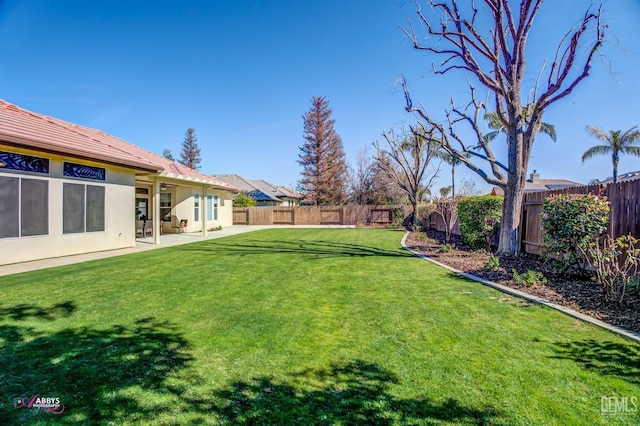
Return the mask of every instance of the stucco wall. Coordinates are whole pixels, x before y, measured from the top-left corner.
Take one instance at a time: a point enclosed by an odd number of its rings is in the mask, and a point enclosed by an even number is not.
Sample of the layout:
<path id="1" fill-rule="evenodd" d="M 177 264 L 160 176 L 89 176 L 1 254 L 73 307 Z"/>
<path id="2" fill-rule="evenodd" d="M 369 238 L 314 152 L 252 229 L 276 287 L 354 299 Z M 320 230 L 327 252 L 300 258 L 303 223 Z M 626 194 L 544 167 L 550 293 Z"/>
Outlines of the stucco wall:
<path id="1" fill-rule="evenodd" d="M 133 170 L 109 165 L 14 148 L 0 145 L 0 150 L 50 159 L 50 175 L 0 169 L 0 176 L 23 177 L 33 179 L 41 179 L 49 181 L 48 214 L 48 235 L 12 238 L 0 238 L 0 264 L 4 264 L 90 252 L 130 247 L 135 246 L 135 229 L 133 209 L 135 175 Z M 78 183 L 105 187 L 105 231 L 87 232 L 71 234 L 63 234 L 62 205 L 63 183 Z M 62 172 L 64 161 L 106 168 L 106 181 L 64 177 Z"/>
<path id="2" fill-rule="evenodd" d="M 229 191 L 209 190 L 206 191 L 206 195 L 203 189 L 196 187 L 175 187 L 176 201 L 174 209 L 175 214 L 179 220 L 185 219 L 188 221 L 187 232 L 198 232 L 202 231 L 203 218 L 206 218 L 206 196 L 207 195 L 218 196 L 219 201 L 218 206 L 218 220 L 205 220 L 207 229 L 212 229 L 218 226 L 229 227 L 233 225 L 232 195 Z M 200 194 L 200 206 L 199 219 L 196 223 L 195 217 L 194 199 L 195 194 Z"/>

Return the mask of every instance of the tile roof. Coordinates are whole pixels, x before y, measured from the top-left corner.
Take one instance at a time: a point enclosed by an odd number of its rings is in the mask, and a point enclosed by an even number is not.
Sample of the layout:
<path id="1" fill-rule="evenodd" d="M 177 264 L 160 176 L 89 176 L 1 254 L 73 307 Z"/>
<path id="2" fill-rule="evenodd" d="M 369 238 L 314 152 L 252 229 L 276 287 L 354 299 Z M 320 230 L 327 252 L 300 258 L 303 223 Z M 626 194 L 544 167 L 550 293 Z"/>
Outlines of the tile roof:
<path id="1" fill-rule="evenodd" d="M 223 174 L 219 175 L 212 175 L 213 178 L 235 186 L 248 194 L 257 201 L 273 201 L 280 202 L 284 201 L 280 197 L 296 198 L 303 199 L 302 195 L 284 186 L 276 186 L 269 182 L 264 180 L 254 180 L 248 179 L 236 174 Z"/>
<path id="2" fill-rule="evenodd" d="M 250 180 L 236 174 L 226 174 L 222 175 L 211 175 L 215 179 L 236 187 L 249 195 L 257 201 L 272 201 L 281 202 L 282 200 L 278 199 L 270 190 L 256 186 L 255 181 Z"/>
<path id="3" fill-rule="evenodd" d="M 214 179 L 210 176 L 187 167 L 101 131 L 29 111 L 0 99 L 0 141 L 22 147 L 119 165 L 156 173 L 158 176 L 207 184 L 237 192 L 237 188 Z"/>
<path id="4" fill-rule="evenodd" d="M 259 189 L 264 192 L 268 192 L 272 195 L 279 197 L 299 198 L 303 198 L 302 195 L 297 193 L 290 189 L 283 186 L 276 186 L 264 180 L 251 180 L 255 187 Z"/>

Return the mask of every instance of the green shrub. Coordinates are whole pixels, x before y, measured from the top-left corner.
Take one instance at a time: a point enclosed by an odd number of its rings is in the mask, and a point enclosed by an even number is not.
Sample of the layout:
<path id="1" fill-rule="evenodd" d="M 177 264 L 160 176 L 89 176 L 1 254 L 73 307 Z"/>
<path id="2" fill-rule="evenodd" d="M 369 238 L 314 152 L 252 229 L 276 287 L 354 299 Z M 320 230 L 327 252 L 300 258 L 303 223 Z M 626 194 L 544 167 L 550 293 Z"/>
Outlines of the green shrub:
<path id="1" fill-rule="evenodd" d="M 417 210 L 418 222 L 419 226 L 424 229 L 429 229 L 431 224 L 431 216 L 436 210 L 436 205 L 433 203 L 427 203 L 425 204 L 421 204 L 417 206 Z"/>
<path id="2" fill-rule="evenodd" d="M 625 295 L 637 293 L 640 280 L 640 241 L 631 235 L 624 235 L 614 240 L 610 237 L 596 239 L 588 238 L 585 244 L 587 249 L 580 248 L 595 276 L 597 281 L 604 289 L 604 297 L 606 301 L 615 301 L 622 304 Z"/>
<path id="3" fill-rule="evenodd" d="M 405 212 L 404 208 L 400 207 L 396 207 L 392 209 L 392 223 L 393 227 L 401 227 L 403 224 L 405 217 Z"/>
<path id="4" fill-rule="evenodd" d="M 498 270 L 500 266 L 498 257 L 494 255 L 491 255 L 489 259 L 487 261 L 484 266 L 485 269 L 492 271 L 496 271 Z"/>
<path id="5" fill-rule="evenodd" d="M 544 234 L 543 248 L 547 259 L 558 262 L 562 271 L 573 272 L 584 269 L 586 259 L 581 254 L 587 247 L 588 243 L 602 236 L 606 232 L 609 221 L 609 204 L 606 198 L 591 194 L 561 194 L 548 197 L 543 204 L 543 209 L 541 217 Z"/>
<path id="6" fill-rule="evenodd" d="M 418 231 L 412 233 L 413 238 L 417 241 L 427 241 L 428 239 L 427 235 L 424 232 Z"/>
<path id="7" fill-rule="evenodd" d="M 514 268 L 512 271 L 513 275 L 513 278 L 515 282 L 522 285 L 535 286 L 539 284 L 543 285 L 547 285 L 547 280 L 545 276 L 541 272 L 537 271 L 528 270 L 520 275 Z"/>
<path id="8" fill-rule="evenodd" d="M 629 284 L 626 291 L 626 294 L 631 295 L 640 295 L 640 278 L 632 281 Z"/>
<path id="9" fill-rule="evenodd" d="M 251 207 L 256 205 L 257 203 L 255 199 L 248 194 L 246 192 L 242 191 L 233 199 L 233 207 Z"/>
<path id="10" fill-rule="evenodd" d="M 451 244 L 447 243 L 443 244 L 442 244 L 440 248 L 440 252 L 444 253 L 448 253 L 453 251 L 453 247 Z"/>
<path id="11" fill-rule="evenodd" d="M 458 205 L 458 217 L 462 238 L 464 242 L 475 248 L 489 248 L 493 239 L 499 230 L 502 211 L 503 197 L 499 196 L 480 196 L 476 197 L 469 197 L 459 200 Z"/>

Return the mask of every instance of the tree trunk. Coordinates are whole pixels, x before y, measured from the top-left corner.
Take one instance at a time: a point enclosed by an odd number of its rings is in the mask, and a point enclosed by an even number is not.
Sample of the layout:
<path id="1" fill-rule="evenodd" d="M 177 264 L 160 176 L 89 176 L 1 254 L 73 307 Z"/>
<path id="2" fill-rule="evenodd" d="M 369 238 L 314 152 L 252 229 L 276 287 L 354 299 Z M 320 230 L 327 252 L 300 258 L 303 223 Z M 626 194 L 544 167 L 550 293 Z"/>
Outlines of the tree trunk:
<path id="1" fill-rule="evenodd" d="M 456 198 L 455 197 L 455 164 L 452 164 L 451 174 L 452 176 L 452 197 Z"/>
<path id="2" fill-rule="evenodd" d="M 412 201 L 411 203 L 413 210 L 412 230 L 415 231 L 418 229 L 418 218 L 417 201 Z"/>
<path id="3" fill-rule="evenodd" d="M 518 255 L 520 251 L 519 238 L 519 230 L 521 219 L 521 215 L 524 192 L 524 177 L 510 176 L 509 182 L 504 189 L 504 199 L 501 224 L 497 254 L 503 256 L 511 256 Z"/>

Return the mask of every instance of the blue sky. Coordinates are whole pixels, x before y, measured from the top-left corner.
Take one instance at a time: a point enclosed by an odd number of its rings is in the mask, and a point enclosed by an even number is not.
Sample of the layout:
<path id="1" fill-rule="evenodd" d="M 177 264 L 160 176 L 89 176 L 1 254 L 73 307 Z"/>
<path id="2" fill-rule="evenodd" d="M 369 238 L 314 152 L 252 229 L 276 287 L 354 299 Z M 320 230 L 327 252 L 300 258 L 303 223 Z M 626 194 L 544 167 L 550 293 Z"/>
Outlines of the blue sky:
<path id="1" fill-rule="evenodd" d="M 104 131 L 159 154 L 167 147 L 177 156 L 186 129 L 194 126 L 203 155 L 202 173 L 234 173 L 283 185 L 295 185 L 301 174 L 297 160 L 303 129 L 302 115 L 309 109 L 312 96 L 325 96 L 329 101 L 350 162 L 359 150 L 380 138 L 382 130 L 414 123 L 414 117 L 404 111 L 404 98 L 397 81 L 404 72 L 415 100 L 423 103 L 434 117 L 443 117 L 450 96 L 463 103 L 469 90 L 461 73 L 443 77 L 431 73 L 431 63 L 439 59 L 413 49 L 399 27 L 415 16 L 415 3 L 398 0 L 286 0 L 135 1 L 5 0 L 0 2 L 0 98 L 25 108 Z M 544 120 L 557 126 L 558 142 L 539 136 L 529 165 L 545 178 L 565 178 L 585 183 L 594 178 L 604 179 L 612 173 L 610 159 L 604 157 L 581 164 L 580 155 L 596 141 L 583 130 L 587 124 L 609 129 L 625 129 L 640 124 L 640 32 L 640 0 L 610 0 L 605 2 L 605 20 L 609 27 L 605 44 L 590 76 L 570 96 L 549 108 Z M 562 35 L 577 22 L 590 2 L 582 0 L 548 0 L 543 6 L 530 45 L 530 74 L 535 76 L 544 57 L 552 57 Z M 640 170 L 639 158 L 622 158 L 619 173 Z M 489 188 L 474 173 L 460 169 L 459 176 L 474 179 L 482 189 Z M 449 171 L 444 167 L 437 187 L 449 185 Z"/>

